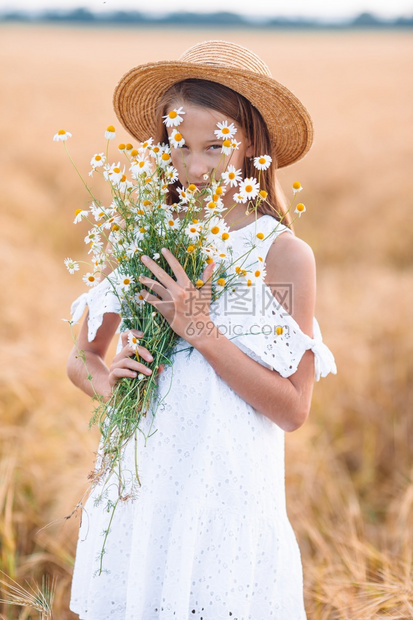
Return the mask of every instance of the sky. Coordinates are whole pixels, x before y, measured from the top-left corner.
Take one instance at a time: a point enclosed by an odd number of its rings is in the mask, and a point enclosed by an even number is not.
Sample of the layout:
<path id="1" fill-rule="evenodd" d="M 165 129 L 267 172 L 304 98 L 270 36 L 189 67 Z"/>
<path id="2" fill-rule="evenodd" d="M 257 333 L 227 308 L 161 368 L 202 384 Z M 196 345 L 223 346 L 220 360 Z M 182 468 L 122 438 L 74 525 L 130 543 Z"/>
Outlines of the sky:
<path id="1" fill-rule="evenodd" d="M 44 9 L 68 9 L 82 7 L 98 12 L 105 12 L 119 10 L 137 10 L 151 15 L 182 11 L 183 10 L 201 12 L 226 11 L 244 14 L 250 17 L 298 17 L 317 18 L 321 20 L 338 20 L 342 18 L 352 17 L 362 12 L 370 12 L 382 18 L 390 18 L 413 15 L 413 0 L 334 0 L 329 2 L 325 0 L 209 0 L 205 2 L 190 2 L 186 0 L 153 0 L 152 4 L 145 0 L 0 0 L 0 10 L 22 10 L 39 12 Z"/>

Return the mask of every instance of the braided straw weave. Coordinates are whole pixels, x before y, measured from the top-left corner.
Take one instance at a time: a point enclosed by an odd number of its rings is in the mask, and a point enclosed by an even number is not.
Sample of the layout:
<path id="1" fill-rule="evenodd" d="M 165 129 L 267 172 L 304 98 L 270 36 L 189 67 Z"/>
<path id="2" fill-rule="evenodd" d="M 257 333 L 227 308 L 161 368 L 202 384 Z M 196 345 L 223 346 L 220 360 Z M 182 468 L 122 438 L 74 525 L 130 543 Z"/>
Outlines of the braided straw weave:
<path id="1" fill-rule="evenodd" d="M 175 83 L 190 78 L 202 79 L 220 83 L 243 95 L 254 106 L 258 109 L 267 125 L 270 137 L 274 144 L 279 168 L 286 166 L 302 158 L 311 147 L 313 136 L 313 128 L 310 116 L 305 108 L 292 92 L 272 78 L 268 67 L 257 55 L 240 45 L 223 41 L 207 41 L 198 44 L 186 51 L 178 61 L 164 61 L 137 66 L 125 74 L 119 82 L 114 92 L 114 108 L 119 120 L 127 131 L 141 142 L 156 134 L 156 111 L 160 97 Z"/>

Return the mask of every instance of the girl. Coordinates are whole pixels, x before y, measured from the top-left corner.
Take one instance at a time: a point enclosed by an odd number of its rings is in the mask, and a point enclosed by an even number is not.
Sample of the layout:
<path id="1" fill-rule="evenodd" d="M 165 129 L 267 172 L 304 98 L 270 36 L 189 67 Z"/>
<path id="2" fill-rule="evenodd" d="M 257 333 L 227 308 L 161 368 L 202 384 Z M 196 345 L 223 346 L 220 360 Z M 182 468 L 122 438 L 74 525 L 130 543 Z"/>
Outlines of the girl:
<path id="1" fill-rule="evenodd" d="M 253 52 L 232 43 L 212 40 L 190 48 L 178 62 L 160 62 L 134 68 L 120 80 L 114 95 L 115 110 L 123 126 L 140 141 L 156 135 L 162 141 L 170 140 L 174 130 L 162 121 L 169 115 L 183 114 L 179 130 L 186 139 L 182 149 L 172 149 L 173 164 L 178 170 L 180 186 L 202 188 L 213 176 L 218 179 L 230 169 L 221 154 L 222 141 L 216 138 L 217 123 L 233 124 L 239 144 L 229 163 L 245 177 L 254 177 L 253 159 L 266 153 L 273 163 L 262 177 L 261 188 L 269 194 L 256 212 L 246 212 L 245 204 L 234 202 L 231 190 L 223 196 L 225 222 L 230 226 L 233 257 L 243 255 L 247 241 L 255 240 L 257 266 L 266 273 L 264 285 L 245 288 L 242 295 L 224 294 L 212 306 L 209 286 L 195 287 L 171 251 L 162 251 L 176 278 L 172 278 L 151 257 L 141 256 L 155 278 L 142 277 L 142 297 L 165 317 L 179 337 L 172 364 L 158 374 L 158 389 L 163 403 L 155 416 L 156 433 L 145 445 L 139 432 L 137 438 L 141 485 L 138 496 L 121 504 L 109 516 L 94 490 L 84 507 L 72 587 L 71 609 L 83 620 L 219 620 L 305 619 L 300 553 L 286 513 L 284 482 L 284 432 L 298 429 L 308 416 L 314 379 L 335 371 L 334 359 L 322 340 L 314 315 L 315 267 L 311 248 L 293 234 L 276 189 L 275 169 L 296 162 L 311 148 L 312 126 L 308 112 L 292 93 L 272 78 L 267 67 Z M 132 359 L 135 350 L 128 345 L 128 333 L 122 333 L 120 350 L 108 368 L 103 360 L 120 321 L 109 299 L 102 297 L 97 286 L 88 296 L 89 314 L 81 328 L 77 346 L 84 352 L 88 370 L 93 377 L 93 389 L 82 361 L 74 349 L 68 361 L 68 373 L 73 383 L 92 396 L 94 390 L 108 400 L 119 378 L 151 373 L 152 353 L 142 346 L 138 347 L 139 361 Z M 102 536 L 109 528 L 104 559 L 106 570 L 98 575 Z M 133 469 L 134 447 L 127 445 L 122 458 Z M 216 264 L 207 265 L 202 280 L 208 280 Z M 193 346 L 191 356 L 179 352 Z M 144 423 L 154 423 L 148 413 Z"/>

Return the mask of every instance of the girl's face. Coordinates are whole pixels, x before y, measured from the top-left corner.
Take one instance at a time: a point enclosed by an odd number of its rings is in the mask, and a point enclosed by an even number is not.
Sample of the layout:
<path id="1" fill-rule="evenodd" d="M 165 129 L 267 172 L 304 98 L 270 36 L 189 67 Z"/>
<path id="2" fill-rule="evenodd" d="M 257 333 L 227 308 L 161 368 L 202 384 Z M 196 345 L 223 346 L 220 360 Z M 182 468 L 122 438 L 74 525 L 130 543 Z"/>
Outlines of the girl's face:
<path id="1" fill-rule="evenodd" d="M 253 152 L 252 146 L 247 144 L 244 132 L 240 126 L 231 118 L 224 118 L 223 114 L 215 110 L 183 102 L 174 102 L 168 111 L 182 107 L 184 111 L 183 120 L 177 129 L 185 140 L 184 146 L 176 148 L 172 147 L 172 163 L 178 172 L 179 180 L 183 187 L 193 184 L 201 188 L 209 184 L 209 181 L 204 179 L 204 175 L 208 175 L 209 179 L 214 178 L 218 180 L 229 164 L 243 171 L 244 158 L 252 156 Z M 229 156 L 225 156 L 221 151 L 223 140 L 216 138 L 214 131 L 218 129 L 217 123 L 225 120 L 233 124 L 238 128 L 234 138 L 237 142 L 241 142 L 240 146 Z M 229 192 L 228 200 L 233 204 L 232 196 L 233 192 Z M 169 137 L 174 128 L 167 128 Z"/>

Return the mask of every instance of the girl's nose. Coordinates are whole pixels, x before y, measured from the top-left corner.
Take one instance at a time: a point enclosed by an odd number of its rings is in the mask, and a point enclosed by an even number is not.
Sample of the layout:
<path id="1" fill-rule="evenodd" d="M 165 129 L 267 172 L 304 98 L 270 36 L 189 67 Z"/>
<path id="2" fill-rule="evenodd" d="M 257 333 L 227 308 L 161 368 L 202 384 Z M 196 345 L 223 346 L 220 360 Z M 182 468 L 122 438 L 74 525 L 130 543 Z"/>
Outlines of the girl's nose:
<path id="1" fill-rule="evenodd" d="M 187 162 L 188 170 L 189 181 L 196 184 L 203 182 L 203 178 L 205 174 L 209 175 L 211 171 L 209 168 L 208 162 L 206 160 L 202 155 L 197 155 L 193 154 L 191 157 L 189 162 Z"/>

